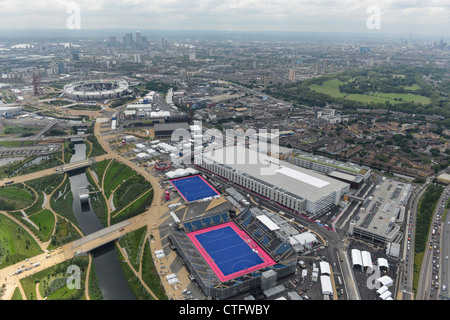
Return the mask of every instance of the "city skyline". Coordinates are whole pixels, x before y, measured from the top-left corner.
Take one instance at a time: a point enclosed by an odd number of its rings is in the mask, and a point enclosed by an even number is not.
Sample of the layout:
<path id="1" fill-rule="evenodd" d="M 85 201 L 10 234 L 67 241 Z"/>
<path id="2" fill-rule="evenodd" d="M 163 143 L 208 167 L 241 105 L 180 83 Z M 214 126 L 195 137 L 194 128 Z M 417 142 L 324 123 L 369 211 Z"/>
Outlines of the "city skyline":
<path id="1" fill-rule="evenodd" d="M 63 0 L 40 0 L 31 2 L 26 0 L 11 1 L 4 0 L 0 2 L 0 11 L 7 13 L 0 23 L 1 29 L 67 29 L 68 21 L 76 15 L 79 23 L 74 29 L 114 29 L 197 30 L 236 31 L 277 31 L 300 32 L 332 32 L 378 34 L 406 33 L 448 35 L 448 19 L 450 12 L 450 0 L 420 1 L 387 1 L 363 1 L 347 0 L 336 2 L 325 0 L 320 1 L 266 0 L 197 1 L 106 0 L 91 2 L 84 0 L 73 1 Z M 378 21 L 378 25 L 372 24 Z"/>

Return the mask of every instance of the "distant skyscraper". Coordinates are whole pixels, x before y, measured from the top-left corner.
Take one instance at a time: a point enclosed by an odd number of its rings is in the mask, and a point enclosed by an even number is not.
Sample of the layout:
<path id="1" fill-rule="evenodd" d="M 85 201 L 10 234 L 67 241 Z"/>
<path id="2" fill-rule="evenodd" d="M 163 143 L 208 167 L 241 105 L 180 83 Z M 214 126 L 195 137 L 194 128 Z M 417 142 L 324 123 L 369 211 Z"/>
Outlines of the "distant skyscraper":
<path id="1" fill-rule="evenodd" d="M 195 61 L 196 59 L 196 53 L 194 50 L 193 52 L 189 52 L 189 61 Z"/>
<path id="2" fill-rule="evenodd" d="M 294 69 L 290 69 L 289 72 L 289 80 L 291 81 L 295 81 L 296 76 L 295 71 Z"/>
<path id="3" fill-rule="evenodd" d="M 270 78 L 268 76 L 264 75 L 263 77 L 263 81 L 264 85 L 263 83 L 264 88 L 267 88 L 269 86 L 270 82 Z"/>
<path id="4" fill-rule="evenodd" d="M 124 38 L 125 42 L 125 47 L 128 49 L 133 47 L 133 38 L 131 33 L 127 33 Z"/>
<path id="5" fill-rule="evenodd" d="M 140 47 L 142 43 L 142 37 L 140 31 L 137 31 L 136 34 L 136 43 L 137 47 Z"/>
<path id="6" fill-rule="evenodd" d="M 116 38 L 115 36 L 110 36 L 109 39 L 109 43 L 110 47 L 116 47 L 116 41 L 117 43 Z"/>
<path id="7" fill-rule="evenodd" d="M 61 62 L 58 63 L 58 74 L 65 74 L 66 72 L 65 63 L 61 61 Z"/>

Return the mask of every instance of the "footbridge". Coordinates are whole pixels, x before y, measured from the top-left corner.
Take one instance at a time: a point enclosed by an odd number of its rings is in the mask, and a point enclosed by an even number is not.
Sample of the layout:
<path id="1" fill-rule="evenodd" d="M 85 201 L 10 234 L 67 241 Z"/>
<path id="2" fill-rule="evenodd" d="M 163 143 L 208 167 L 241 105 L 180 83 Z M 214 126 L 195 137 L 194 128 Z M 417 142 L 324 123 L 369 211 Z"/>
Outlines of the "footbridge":
<path id="1" fill-rule="evenodd" d="M 120 238 L 126 234 L 125 227 L 129 226 L 133 223 L 128 220 L 126 220 L 88 235 L 71 243 L 71 249 L 76 251 L 74 253 L 75 256 L 84 253 L 88 252 L 97 248 L 103 245 L 116 240 Z"/>
<path id="2" fill-rule="evenodd" d="M 90 158 L 90 159 L 83 160 L 75 162 L 68 164 L 63 165 L 54 169 L 58 173 L 66 173 L 71 171 L 88 167 L 95 163 L 95 159 L 94 158 Z"/>

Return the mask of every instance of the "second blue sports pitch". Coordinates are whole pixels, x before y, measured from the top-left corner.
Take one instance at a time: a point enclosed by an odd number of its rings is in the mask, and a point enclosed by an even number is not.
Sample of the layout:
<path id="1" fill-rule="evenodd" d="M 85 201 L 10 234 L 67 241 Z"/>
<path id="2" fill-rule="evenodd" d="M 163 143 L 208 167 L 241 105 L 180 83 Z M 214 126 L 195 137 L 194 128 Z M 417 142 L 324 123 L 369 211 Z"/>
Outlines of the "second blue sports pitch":
<path id="1" fill-rule="evenodd" d="M 219 193 L 206 181 L 199 175 L 192 176 L 186 177 L 170 180 L 170 182 L 177 190 L 184 199 L 188 202 L 190 202 L 202 199 L 219 195 Z"/>

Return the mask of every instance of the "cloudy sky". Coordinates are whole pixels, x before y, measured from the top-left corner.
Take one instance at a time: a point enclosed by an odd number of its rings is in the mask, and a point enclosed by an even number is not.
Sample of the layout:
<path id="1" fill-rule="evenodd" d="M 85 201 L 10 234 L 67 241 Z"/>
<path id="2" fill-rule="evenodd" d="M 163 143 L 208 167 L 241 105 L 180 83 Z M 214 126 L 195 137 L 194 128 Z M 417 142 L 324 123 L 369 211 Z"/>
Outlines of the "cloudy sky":
<path id="1" fill-rule="evenodd" d="M 411 33 L 418 34 L 450 34 L 450 0 L 290 0 L 79 0 L 0 0 L 0 11 L 2 15 L 0 22 L 0 29 L 44 29 L 53 28 L 60 29 L 67 28 L 68 22 L 73 26 L 77 24 L 81 29 L 119 29 L 199 30 L 256 31 L 343 32 Z"/>

